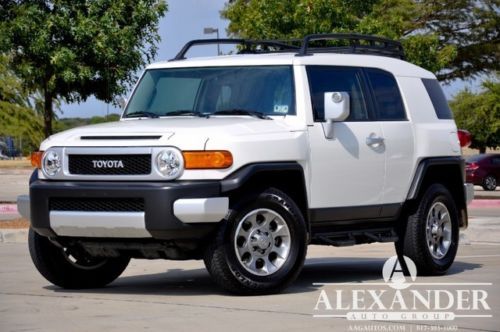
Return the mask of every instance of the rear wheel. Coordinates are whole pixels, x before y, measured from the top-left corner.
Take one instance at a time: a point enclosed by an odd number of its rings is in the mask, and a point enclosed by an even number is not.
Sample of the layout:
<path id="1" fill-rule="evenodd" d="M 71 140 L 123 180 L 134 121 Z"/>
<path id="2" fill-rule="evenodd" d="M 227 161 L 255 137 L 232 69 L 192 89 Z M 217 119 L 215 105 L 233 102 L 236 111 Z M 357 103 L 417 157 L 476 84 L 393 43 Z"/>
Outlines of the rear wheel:
<path id="1" fill-rule="evenodd" d="M 47 238 L 40 235 L 30 228 L 28 237 L 30 255 L 38 271 L 50 282 L 59 287 L 71 289 L 96 288 L 105 286 L 115 280 L 124 271 L 128 264 L 130 259 L 125 257 L 115 258 L 101 258 L 89 256 L 86 252 L 77 248 L 66 248 L 58 247 Z"/>
<path id="2" fill-rule="evenodd" d="M 497 185 L 496 179 L 493 175 L 489 175 L 484 178 L 482 187 L 483 187 L 484 190 L 489 191 L 493 191 L 495 190 Z"/>
<path id="3" fill-rule="evenodd" d="M 307 233 L 304 219 L 296 204 L 283 192 L 276 189 L 269 189 L 258 195 L 244 199 L 233 208 L 228 218 L 220 226 L 214 242 L 207 248 L 204 260 L 207 268 L 216 283 L 230 292 L 241 294 L 255 294 L 276 293 L 283 289 L 296 279 L 303 265 L 307 248 Z"/>
<path id="4" fill-rule="evenodd" d="M 417 268 L 418 274 L 429 275 L 438 275 L 446 273 L 453 262 L 458 248 L 459 234 L 459 228 L 458 211 L 455 203 L 447 188 L 440 184 L 433 184 L 426 191 L 420 200 L 416 212 L 408 217 L 406 228 L 399 235 L 399 240 L 395 243 L 400 262 L 405 261 L 401 259 L 403 255 L 408 257 L 413 260 Z"/>

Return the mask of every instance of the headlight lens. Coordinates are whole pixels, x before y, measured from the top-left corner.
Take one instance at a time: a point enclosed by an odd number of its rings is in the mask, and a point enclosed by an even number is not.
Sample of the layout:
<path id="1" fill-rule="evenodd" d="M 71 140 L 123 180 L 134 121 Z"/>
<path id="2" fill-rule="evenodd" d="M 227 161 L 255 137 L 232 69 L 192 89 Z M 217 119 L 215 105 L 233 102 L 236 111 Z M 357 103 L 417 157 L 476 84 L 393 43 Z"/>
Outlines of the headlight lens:
<path id="1" fill-rule="evenodd" d="M 45 154 L 43 158 L 43 170 L 45 174 L 49 176 L 53 176 L 57 174 L 61 169 L 61 160 L 57 152 L 48 150 Z"/>
<path id="2" fill-rule="evenodd" d="M 168 148 L 161 151 L 157 156 L 156 161 L 156 165 L 159 172 L 168 179 L 174 179 L 178 177 L 182 174 L 184 167 L 184 160 L 182 155 L 180 151 L 176 149 L 172 148 Z"/>

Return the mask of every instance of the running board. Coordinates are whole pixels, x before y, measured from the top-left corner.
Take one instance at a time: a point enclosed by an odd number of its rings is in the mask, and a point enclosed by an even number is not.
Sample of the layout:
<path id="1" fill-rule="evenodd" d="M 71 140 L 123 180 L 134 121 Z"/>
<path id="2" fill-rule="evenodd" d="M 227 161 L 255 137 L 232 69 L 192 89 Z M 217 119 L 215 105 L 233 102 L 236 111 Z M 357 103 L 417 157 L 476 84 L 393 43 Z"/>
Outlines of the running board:
<path id="1" fill-rule="evenodd" d="M 338 247 L 377 242 L 394 242 L 398 240 L 398 237 L 393 228 L 386 228 L 384 229 L 378 229 L 354 231 L 344 231 L 325 233 L 318 233 L 313 235 L 312 240 L 312 244 L 317 244 L 337 246 Z"/>

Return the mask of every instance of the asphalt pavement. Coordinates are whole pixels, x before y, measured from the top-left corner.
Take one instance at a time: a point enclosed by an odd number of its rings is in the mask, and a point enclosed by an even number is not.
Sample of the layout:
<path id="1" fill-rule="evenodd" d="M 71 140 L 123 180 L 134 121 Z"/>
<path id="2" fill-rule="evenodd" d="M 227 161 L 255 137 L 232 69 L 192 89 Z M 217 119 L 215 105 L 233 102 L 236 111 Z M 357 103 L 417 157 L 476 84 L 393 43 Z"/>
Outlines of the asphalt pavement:
<path id="1" fill-rule="evenodd" d="M 382 273 L 385 261 L 395 254 L 392 244 L 375 244 L 341 248 L 310 246 L 305 268 L 295 283 L 282 294 L 265 296 L 241 297 L 228 294 L 220 290 L 211 280 L 201 261 L 133 260 L 122 276 L 106 288 L 75 291 L 63 290 L 52 285 L 39 275 L 29 257 L 26 241 L 26 232 L 15 232 L 17 243 L 0 243 L 0 331 L 136 331 L 140 330 L 187 331 L 301 331 L 305 329 L 319 331 L 500 331 L 500 227 L 500 206 L 470 208 L 469 229 L 463 233 L 457 258 L 449 273 L 440 277 L 418 276 L 407 290 L 401 290 L 402 298 L 393 295 L 396 291 L 385 282 Z M 424 299 L 434 303 L 439 298 L 443 303 L 452 298 L 454 302 L 449 309 L 429 308 L 428 313 L 451 313 L 453 319 L 440 317 L 423 320 L 400 320 L 379 317 L 366 321 L 342 316 L 351 313 L 381 313 L 380 305 L 387 307 L 385 312 L 407 314 L 415 300 L 413 290 L 420 291 Z M 13 201 L 17 195 L 27 193 L 27 180 L 31 171 L 14 173 L 0 171 L 0 202 Z M 408 311 L 401 308 L 401 301 L 408 303 Z M 373 300 L 373 294 L 379 295 L 379 301 Z M 471 304 L 467 310 L 467 303 L 477 304 L 476 310 Z M 370 304 L 375 310 L 369 310 Z"/>
<path id="2" fill-rule="evenodd" d="M 366 330 L 375 327 L 381 330 L 414 331 L 442 328 L 477 331 L 498 331 L 500 317 L 500 246 L 474 244 L 461 247 L 455 263 L 447 275 L 440 277 L 418 277 L 417 282 L 476 283 L 493 283 L 486 286 L 441 286 L 452 293 L 458 288 L 478 288 L 487 292 L 487 303 L 491 310 L 479 310 L 480 314 L 489 314 L 491 318 L 458 318 L 452 321 L 413 321 L 409 322 L 385 321 L 354 321 L 339 317 L 313 317 L 319 312 L 325 312 L 326 308 L 320 304 L 316 311 L 322 290 L 333 298 L 337 290 L 342 290 L 346 293 L 356 289 L 392 290 L 384 285 L 369 286 L 369 283 L 383 283 L 381 272 L 385 260 L 394 254 L 393 246 L 389 244 L 373 244 L 351 248 L 311 247 L 305 267 L 297 281 L 284 294 L 265 296 L 241 297 L 224 294 L 212 281 L 200 261 L 155 261 L 133 260 L 122 277 L 106 288 L 81 291 L 68 291 L 52 286 L 36 272 L 28 256 L 25 244 L 2 244 L 0 248 L 0 331 L 136 331 L 140 330 L 185 331 L 301 331 L 305 329 L 320 331 L 341 331 Z"/>

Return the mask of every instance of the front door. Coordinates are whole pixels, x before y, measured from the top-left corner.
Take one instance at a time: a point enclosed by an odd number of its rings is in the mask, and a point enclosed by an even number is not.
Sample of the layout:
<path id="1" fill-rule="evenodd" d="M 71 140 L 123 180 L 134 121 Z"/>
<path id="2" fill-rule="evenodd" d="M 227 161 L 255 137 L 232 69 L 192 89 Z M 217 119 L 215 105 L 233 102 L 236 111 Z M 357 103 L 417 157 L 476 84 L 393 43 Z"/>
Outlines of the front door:
<path id="1" fill-rule="evenodd" d="M 385 149 L 382 130 L 380 122 L 371 121 L 370 109 L 368 101 L 367 88 L 364 82 L 362 69 L 350 67 L 320 66 L 308 66 L 307 71 L 311 93 L 315 121 L 313 126 L 308 127 L 310 140 L 311 154 L 311 179 L 310 188 L 311 198 L 309 203 L 311 209 L 319 209 L 341 207 L 352 207 L 352 218 L 364 217 L 369 218 L 378 216 L 379 206 L 382 202 L 385 177 Z M 333 138 L 326 138 L 325 129 L 323 100 L 324 92 L 335 92 L 348 92 L 350 97 L 350 115 L 345 121 L 333 123 Z M 336 212 L 343 213 L 349 211 L 344 209 Z M 359 210 L 353 207 L 364 207 Z"/>

